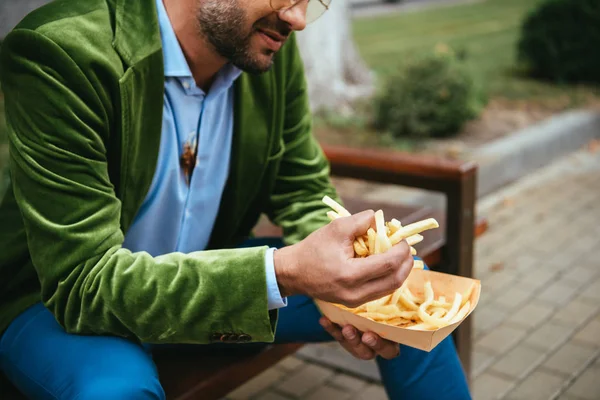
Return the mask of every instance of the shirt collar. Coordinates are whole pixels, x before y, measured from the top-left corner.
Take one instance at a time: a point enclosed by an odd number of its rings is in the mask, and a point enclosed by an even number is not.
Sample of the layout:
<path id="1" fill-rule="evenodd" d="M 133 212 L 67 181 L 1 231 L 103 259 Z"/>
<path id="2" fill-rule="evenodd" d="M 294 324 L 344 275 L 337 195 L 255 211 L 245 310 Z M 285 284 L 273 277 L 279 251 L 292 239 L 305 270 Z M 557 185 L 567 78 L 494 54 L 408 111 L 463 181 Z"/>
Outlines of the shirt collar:
<path id="1" fill-rule="evenodd" d="M 193 78 L 186 59 L 180 46 L 171 24 L 162 0 L 156 0 L 159 25 L 163 51 L 163 55 L 164 73 L 165 77 L 180 77 Z M 229 87 L 242 72 L 240 69 L 229 63 L 228 62 L 219 72 L 215 83 L 217 87 Z"/>
<path id="2" fill-rule="evenodd" d="M 191 77 L 192 75 L 171 24 L 162 0 L 156 0 L 158 19 L 162 44 L 163 52 L 164 74 L 166 78 L 170 76 L 175 77 Z"/>

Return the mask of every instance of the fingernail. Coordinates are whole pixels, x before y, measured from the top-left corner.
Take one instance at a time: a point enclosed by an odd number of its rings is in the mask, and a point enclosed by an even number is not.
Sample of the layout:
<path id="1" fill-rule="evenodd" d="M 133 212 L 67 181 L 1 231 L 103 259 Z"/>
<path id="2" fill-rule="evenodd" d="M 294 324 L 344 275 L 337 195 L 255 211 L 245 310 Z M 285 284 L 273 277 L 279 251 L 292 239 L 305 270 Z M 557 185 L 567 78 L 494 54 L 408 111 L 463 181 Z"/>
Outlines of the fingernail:
<path id="1" fill-rule="evenodd" d="M 355 334 L 353 330 L 349 329 L 344 329 L 343 332 L 344 336 L 349 340 L 353 340 L 355 338 Z"/>
<path id="2" fill-rule="evenodd" d="M 364 340 L 367 345 L 372 347 L 376 345 L 376 339 L 371 336 L 366 336 L 364 339 Z"/>

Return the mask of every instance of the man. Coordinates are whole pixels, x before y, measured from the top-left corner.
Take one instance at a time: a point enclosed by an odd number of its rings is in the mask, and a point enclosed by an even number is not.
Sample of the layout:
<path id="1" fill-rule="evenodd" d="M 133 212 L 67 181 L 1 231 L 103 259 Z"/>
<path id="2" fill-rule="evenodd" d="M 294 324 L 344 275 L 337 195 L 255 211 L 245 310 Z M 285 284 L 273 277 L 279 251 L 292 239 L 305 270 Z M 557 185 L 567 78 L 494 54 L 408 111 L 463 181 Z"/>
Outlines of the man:
<path id="1" fill-rule="evenodd" d="M 390 398 L 470 398 L 464 376 L 450 338 L 430 353 L 399 347 L 371 333 L 359 333 L 352 326 L 338 327 L 319 315 L 312 297 L 354 306 L 392 292 L 405 280 L 413 263 L 406 242 L 384 254 L 363 259 L 353 258 L 352 240 L 374 223 L 372 210 L 329 223 L 321 199 L 325 194 L 339 200 L 329 180 L 327 162 L 312 135 L 304 74 L 293 34 L 325 11 L 330 1 L 250 0 L 59 0 L 27 16 L 4 41 L 0 63 L 10 141 L 11 188 L 0 205 L 0 332 L 0 366 L 9 379 L 31 398 L 125 399 L 165 397 L 150 355 L 152 346 L 170 343 L 206 345 L 224 340 L 242 343 L 338 340 L 347 351 L 362 359 L 377 359 Z M 248 242 L 249 233 L 262 212 L 284 229 L 286 246 Z"/>

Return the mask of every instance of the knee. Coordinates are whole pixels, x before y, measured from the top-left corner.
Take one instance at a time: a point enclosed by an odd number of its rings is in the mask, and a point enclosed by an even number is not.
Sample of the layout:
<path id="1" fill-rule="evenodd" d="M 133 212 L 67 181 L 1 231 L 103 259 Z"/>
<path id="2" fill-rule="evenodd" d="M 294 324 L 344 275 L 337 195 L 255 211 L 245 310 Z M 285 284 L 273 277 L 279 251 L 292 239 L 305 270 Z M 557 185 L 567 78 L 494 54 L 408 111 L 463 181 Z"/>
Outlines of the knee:
<path id="1" fill-rule="evenodd" d="M 154 377 L 147 379 L 127 379 L 124 377 L 115 377 L 113 378 L 101 378 L 90 381 L 84 386 L 79 391 L 75 398 L 77 400 L 103 400 L 107 399 L 122 400 L 144 400 L 148 399 L 157 400 L 165 400 L 165 395 L 158 378 Z"/>

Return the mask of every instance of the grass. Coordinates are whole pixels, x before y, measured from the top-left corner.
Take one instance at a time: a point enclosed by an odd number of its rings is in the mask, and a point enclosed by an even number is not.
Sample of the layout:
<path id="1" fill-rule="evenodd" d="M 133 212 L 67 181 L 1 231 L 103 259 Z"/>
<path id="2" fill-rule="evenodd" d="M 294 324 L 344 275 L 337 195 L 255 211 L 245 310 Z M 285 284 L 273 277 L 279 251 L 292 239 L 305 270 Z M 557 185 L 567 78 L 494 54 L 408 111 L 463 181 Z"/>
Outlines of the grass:
<path id="1" fill-rule="evenodd" d="M 435 8 L 414 12 L 377 17 L 357 19 L 353 24 L 353 30 L 355 41 L 363 58 L 379 77 L 384 78 L 391 73 L 408 57 L 433 50 L 437 44 L 443 43 L 456 50 L 465 52 L 467 64 L 473 72 L 485 85 L 491 98 L 499 97 L 511 100 L 520 100 L 544 102 L 563 101 L 566 95 L 572 104 L 578 104 L 585 100 L 592 90 L 584 87 L 563 86 L 527 79 L 517 69 L 516 48 L 520 32 L 520 25 L 527 14 L 540 0 L 488 0 L 483 2 L 459 5 L 452 7 Z"/>
<path id="2" fill-rule="evenodd" d="M 551 114 L 570 108 L 600 103 L 600 90 L 591 87 L 559 85 L 530 79 L 519 71 L 516 52 L 522 22 L 529 11 L 533 9 L 540 0 L 489 0 L 480 2 L 372 17 L 355 19 L 352 26 L 355 43 L 364 60 L 376 74 L 380 86 L 385 87 L 387 77 L 395 71 L 408 58 L 432 51 L 441 43 L 465 55 L 465 63 L 486 90 L 490 102 L 507 109 L 536 110 Z M 356 146 L 373 145 L 411 151 L 426 148 L 426 143 L 394 139 L 371 128 L 365 122 L 370 114 L 368 108 L 360 107 L 345 123 L 341 117 L 321 116 L 316 117 L 315 131 L 320 141 L 331 143 L 343 143 Z"/>

